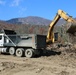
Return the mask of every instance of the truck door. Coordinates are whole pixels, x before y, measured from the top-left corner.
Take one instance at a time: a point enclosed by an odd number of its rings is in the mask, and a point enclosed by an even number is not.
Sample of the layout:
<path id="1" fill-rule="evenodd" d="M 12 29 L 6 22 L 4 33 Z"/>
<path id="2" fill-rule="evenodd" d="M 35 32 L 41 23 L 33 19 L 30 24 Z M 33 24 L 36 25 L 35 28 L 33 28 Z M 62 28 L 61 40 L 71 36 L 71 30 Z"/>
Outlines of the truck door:
<path id="1" fill-rule="evenodd" d="M 4 36 L 0 35 L 0 47 L 4 46 L 3 45 L 3 41 L 4 42 L 2 37 Z"/>

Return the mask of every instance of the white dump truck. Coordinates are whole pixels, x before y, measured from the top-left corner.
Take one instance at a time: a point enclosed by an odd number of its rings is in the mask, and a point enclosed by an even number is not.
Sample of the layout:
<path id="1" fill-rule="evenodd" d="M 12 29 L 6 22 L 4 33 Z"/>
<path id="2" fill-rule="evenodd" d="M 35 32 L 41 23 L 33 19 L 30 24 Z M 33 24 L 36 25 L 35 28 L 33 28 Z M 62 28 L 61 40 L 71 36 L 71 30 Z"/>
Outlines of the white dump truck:
<path id="1" fill-rule="evenodd" d="M 18 35 L 15 31 L 11 30 L 2 30 L 4 29 L 0 30 L 0 52 L 3 53 L 9 53 L 11 55 L 15 55 L 21 57 L 24 55 L 27 57 L 33 57 L 34 55 L 38 55 L 42 49 L 45 49 L 46 45 L 46 36 L 44 35 L 30 34 Z"/>

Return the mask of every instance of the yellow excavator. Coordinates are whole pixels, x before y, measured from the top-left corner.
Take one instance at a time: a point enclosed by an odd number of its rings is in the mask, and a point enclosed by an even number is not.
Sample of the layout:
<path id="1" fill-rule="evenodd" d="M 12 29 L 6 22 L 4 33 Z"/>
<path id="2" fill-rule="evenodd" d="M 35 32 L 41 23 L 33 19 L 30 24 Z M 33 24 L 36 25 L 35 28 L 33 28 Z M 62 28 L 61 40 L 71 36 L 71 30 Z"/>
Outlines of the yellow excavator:
<path id="1" fill-rule="evenodd" d="M 59 20 L 61 18 L 62 18 L 66 21 L 70 23 L 72 25 L 67 26 L 70 27 L 68 29 L 68 33 L 72 33 L 76 32 L 76 21 L 71 17 L 73 16 L 70 16 L 65 12 L 61 10 L 58 10 L 58 12 L 55 17 L 54 19 L 50 24 L 47 36 L 47 38 L 46 42 L 48 43 L 52 42 L 50 43 L 54 43 L 55 39 L 54 38 L 54 32 L 53 34 L 54 27 Z"/>

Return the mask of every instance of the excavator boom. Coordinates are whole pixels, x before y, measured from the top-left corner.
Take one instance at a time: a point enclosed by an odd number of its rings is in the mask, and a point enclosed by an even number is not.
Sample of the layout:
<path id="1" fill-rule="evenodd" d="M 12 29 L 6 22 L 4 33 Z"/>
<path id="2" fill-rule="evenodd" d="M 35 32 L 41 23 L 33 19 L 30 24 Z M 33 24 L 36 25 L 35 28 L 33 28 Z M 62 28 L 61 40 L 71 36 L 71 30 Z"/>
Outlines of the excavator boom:
<path id="1" fill-rule="evenodd" d="M 55 17 L 54 19 L 50 24 L 47 36 L 47 43 L 50 42 L 54 43 L 54 35 L 53 31 L 54 27 L 59 20 L 61 18 L 62 18 L 66 21 L 73 24 L 74 22 L 74 26 L 70 26 L 68 30 L 69 34 L 70 33 L 72 32 L 72 28 L 73 30 L 74 28 L 73 33 L 76 32 L 76 21 L 71 17 L 73 16 L 70 16 L 65 12 L 61 10 L 58 10 L 58 12 Z"/>

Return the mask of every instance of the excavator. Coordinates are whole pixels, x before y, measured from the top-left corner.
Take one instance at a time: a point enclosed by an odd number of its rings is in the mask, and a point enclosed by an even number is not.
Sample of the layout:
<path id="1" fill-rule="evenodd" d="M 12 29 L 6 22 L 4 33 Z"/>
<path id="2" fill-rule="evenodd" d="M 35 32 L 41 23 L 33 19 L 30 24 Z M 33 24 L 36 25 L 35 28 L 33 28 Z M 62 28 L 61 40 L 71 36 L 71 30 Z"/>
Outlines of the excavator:
<path id="1" fill-rule="evenodd" d="M 67 13 L 62 10 L 59 9 L 57 14 L 56 15 L 54 19 L 50 24 L 47 36 L 47 38 L 46 42 L 49 43 L 54 43 L 55 42 L 54 33 L 53 34 L 54 27 L 59 20 L 61 18 L 62 18 L 69 23 L 67 32 L 69 33 L 73 33 L 72 34 L 76 32 L 76 21 L 71 17 L 73 16 L 71 16 Z"/>

